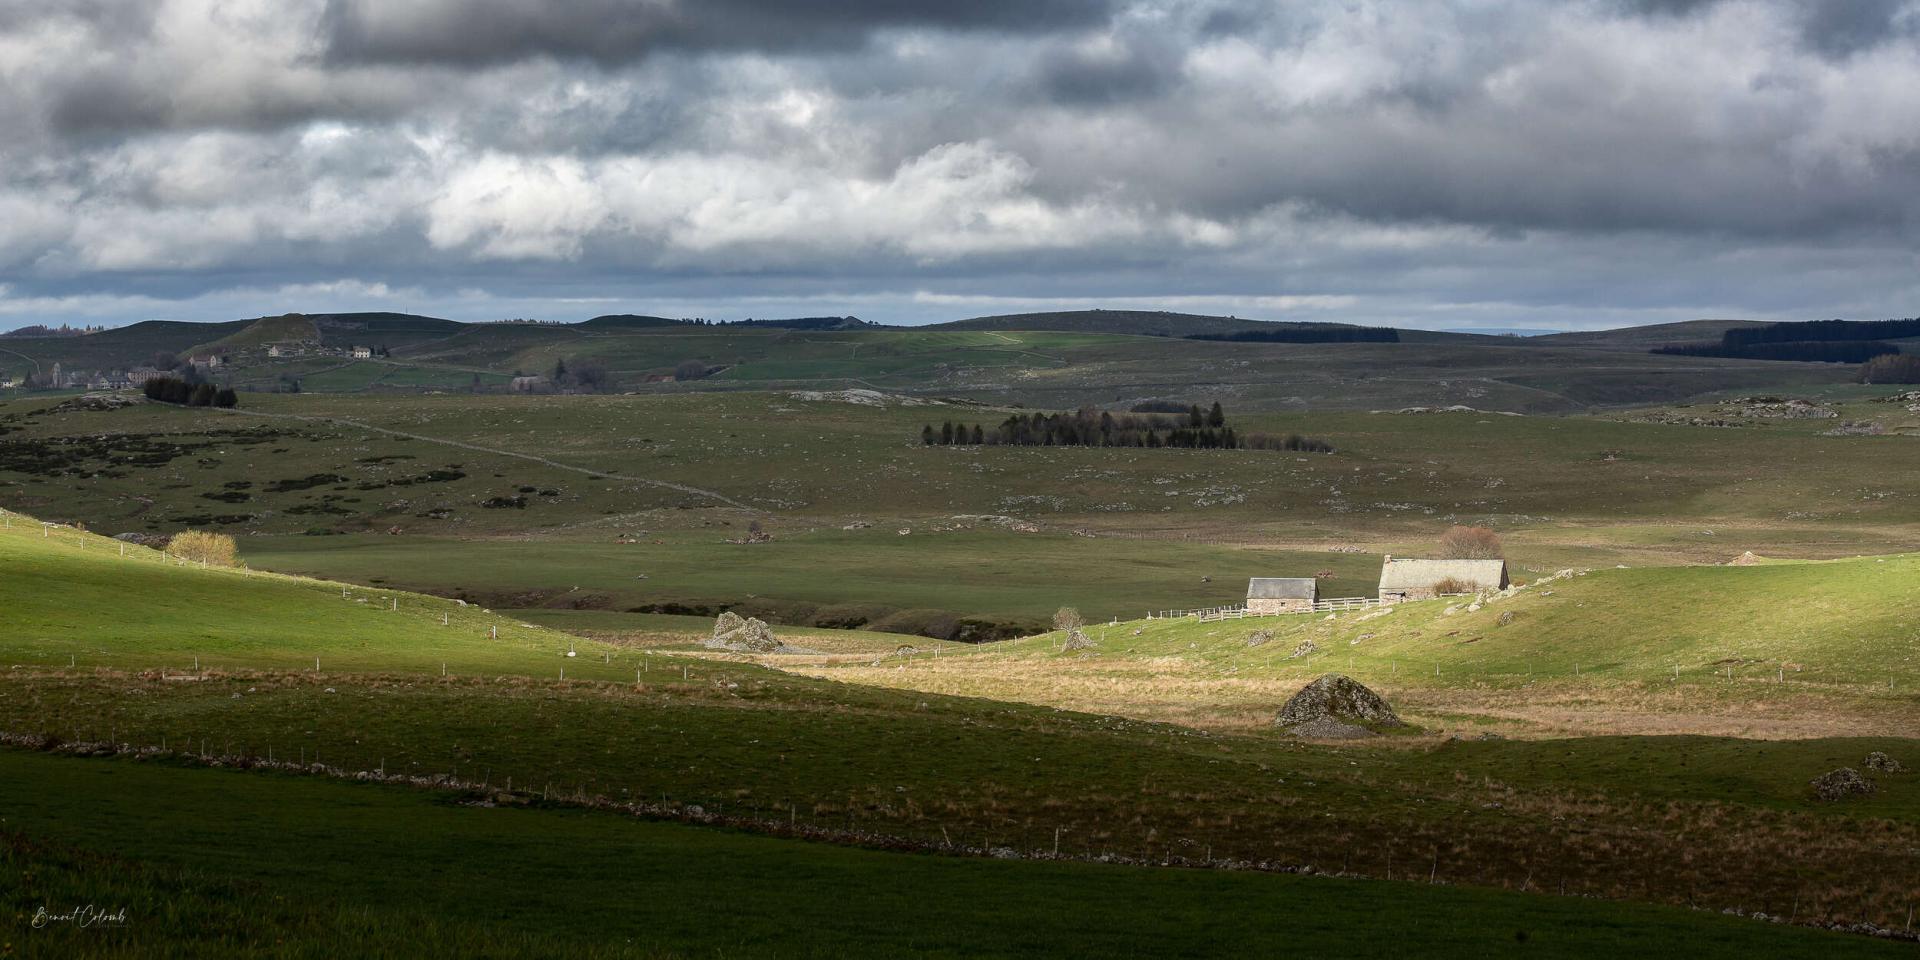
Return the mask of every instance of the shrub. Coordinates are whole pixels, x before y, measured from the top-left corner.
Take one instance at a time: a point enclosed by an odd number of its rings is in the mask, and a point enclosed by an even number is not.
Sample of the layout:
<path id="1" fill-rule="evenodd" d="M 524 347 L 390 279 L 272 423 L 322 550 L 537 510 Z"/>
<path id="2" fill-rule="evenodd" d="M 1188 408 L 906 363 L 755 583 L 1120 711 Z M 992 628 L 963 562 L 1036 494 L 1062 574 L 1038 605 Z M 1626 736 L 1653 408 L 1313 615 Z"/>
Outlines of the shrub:
<path id="1" fill-rule="evenodd" d="M 703 379 L 709 374 L 709 367 L 704 361 L 690 359 L 681 362 L 674 369 L 674 378 L 678 381 L 685 381 Z"/>
<path id="2" fill-rule="evenodd" d="M 1504 555 L 1502 543 L 1498 535 L 1491 529 L 1479 526 L 1453 526 L 1442 536 L 1440 547 L 1440 556 L 1445 559 L 1501 559 Z"/>
<path id="3" fill-rule="evenodd" d="M 167 554 L 192 562 L 200 562 L 210 566 L 233 566 L 237 559 L 237 548 L 235 540 L 230 536 L 205 531 L 187 530 L 173 536 L 165 549 Z"/>
<path id="4" fill-rule="evenodd" d="M 1084 620 L 1076 608 L 1064 606 L 1055 611 L 1052 622 L 1054 629 L 1058 631 L 1067 631 L 1077 629 L 1084 626 Z"/>
<path id="5" fill-rule="evenodd" d="M 1454 577 L 1447 577 L 1433 583 L 1433 589 L 1436 595 L 1470 594 L 1477 591 L 1477 585 Z"/>

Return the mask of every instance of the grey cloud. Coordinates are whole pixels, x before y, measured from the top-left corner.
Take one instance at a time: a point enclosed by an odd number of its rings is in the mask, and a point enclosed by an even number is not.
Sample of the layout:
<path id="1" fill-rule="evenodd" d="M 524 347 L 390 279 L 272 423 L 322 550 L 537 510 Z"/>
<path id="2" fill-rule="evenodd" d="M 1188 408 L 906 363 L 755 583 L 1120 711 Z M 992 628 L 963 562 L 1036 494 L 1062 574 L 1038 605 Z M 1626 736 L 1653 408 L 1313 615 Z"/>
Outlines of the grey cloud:
<path id="1" fill-rule="evenodd" d="M 971 298 L 1248 297 L 1272 292 L 1355 297 L 1347 319 L 1392 320 L 1485 308 L 1487 318 L 1597 314 L 1675 319 L 1668 311 L 1843 314 L 1918 296 L 1911 251 L 1920 243 L 1920 63 L 1914 3 L 1738 0 L 1691 0 L 1192 2 L 931 3 L 721 0 L 705 3 L 267 0 L 200 26 L 194 0 L 0 2 L 0 27 L 16 60 L 0 102 L 0 329 L 14 322 L 8 297 L 131 304 L 144 297 L 214 305 L 287 286 L 426 291 L 398 306 L 434 312 L 474 288 L 508 315 L 555 315 L 565 297 L 660 295 L 708 305 L 840 293 L 881 306 L 823 310 L 925 318 L 966 312 L 914 303 L 914 289 Z"/>
<path id="2" fill-rule="evenodd" d="M 1829 57 L 1843 57 L 1897 38 L 1896 19 L 1909 5 L 1903 0 L 1806 0 L 1803 7 L 1805 42 L 1813 49 Z"/>
<path id="3" fill-rule="evenodd" d="M 1047 97 L 1057 102 L 1080 105 L 1109 105 L 1154 97 L 1165 93 L 1178 82 L 1183 52 L 1165 38 L 1153 38 L 1134 34 L 1095 49 L 1080 47 L 1052 51 L 1042 57 L 1038 66 L 1038 85 Z"/>
<path id="4" fill-rule="evenodd" d="M 1101 23 L 1111 14 L 1107 0 L 656 0 L 568 0 L 531 4 L 515 0 L 419 0 L 403 4 L 364 0 L 329 0 L 325 23 L 329 54 L 338 60 L 414 63 L 484 64 L 547 56 L 619 64 L 662 51 L 846 49 L 859 46 L 876 29 L 901 28 L 1034 32 Z"/>

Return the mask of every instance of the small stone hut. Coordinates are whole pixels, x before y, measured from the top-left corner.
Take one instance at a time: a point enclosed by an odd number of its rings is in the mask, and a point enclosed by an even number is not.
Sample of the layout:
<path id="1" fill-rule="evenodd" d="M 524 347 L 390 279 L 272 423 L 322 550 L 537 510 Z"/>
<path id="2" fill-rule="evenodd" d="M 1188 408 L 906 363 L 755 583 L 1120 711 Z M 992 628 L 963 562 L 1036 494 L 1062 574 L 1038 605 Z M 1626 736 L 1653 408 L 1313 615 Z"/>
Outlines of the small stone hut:
<path id="1" fill-rule="evenodd" d="M 1317 582 L 1313 577 L 1301 578 L 1253 578 L 1249 580 L 1246 607 L 1248 613 L 1257 615 L 1302 612 L 1310 612 L 1317 597 Z"/>

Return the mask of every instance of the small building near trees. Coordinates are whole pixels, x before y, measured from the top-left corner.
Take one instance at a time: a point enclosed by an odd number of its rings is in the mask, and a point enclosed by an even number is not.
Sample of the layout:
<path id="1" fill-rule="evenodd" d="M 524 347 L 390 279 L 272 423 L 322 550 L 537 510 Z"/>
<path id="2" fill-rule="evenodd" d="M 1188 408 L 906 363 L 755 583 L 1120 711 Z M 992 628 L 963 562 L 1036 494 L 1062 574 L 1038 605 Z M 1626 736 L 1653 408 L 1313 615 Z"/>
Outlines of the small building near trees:
<path id="1" fill-rule="evenodd" d="M 1379 585 L 1378 598 L 1384 602 L 1431 599 L 1440 596 L 1467 594 L 1505 589 L 1510 583 L 1506 563 L 1503 559 L 1397 559 L 1389 556 L 1385 558 Z"/>
<path id="2" fill-rule="evenodd" d="M 1317 596 L 1317 579 L 1310 577 L 1300 578 L 1253 578 L 1249 580 L 1246 607 L 1248 613 L 1256 615 L 1301 612 L 1311 612 Z"/>

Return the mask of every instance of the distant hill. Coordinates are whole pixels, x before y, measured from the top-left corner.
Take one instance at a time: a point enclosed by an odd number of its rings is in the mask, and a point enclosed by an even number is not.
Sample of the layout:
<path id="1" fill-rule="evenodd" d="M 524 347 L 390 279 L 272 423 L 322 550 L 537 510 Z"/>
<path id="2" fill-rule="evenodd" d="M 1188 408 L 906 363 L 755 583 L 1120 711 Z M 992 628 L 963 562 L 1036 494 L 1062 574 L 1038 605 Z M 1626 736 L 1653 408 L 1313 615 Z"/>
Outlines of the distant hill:
<path id="1" fill-rule="evenodd" d="M 1179 337 L 1195 334 L 1225 334 L 1270 328 L 1270 322 L 1230 317 L 1188 314 L 1160 311 L 1094 310 L 1028 313 L 979 317 L 926 326 L 919 329 L 982 331 L 1009 331 L 1013 330 L 1100 333 Z"/>
<path id="2" fill-rule="evenodd" d="M 468 325 L 451 320 L 422 316 L 383 312 L 373 313 L 309 314 L 318 331 L 323 346 L 346 347 L 361 344 L 397 347 L 445 338 L 466 329 Z"/>
<path id="3" fill-rule="evenodd" d="M 1768 322 L 1721 319 L 1705 319 L 1594 331 L 1580 331 L 1542 335 L 1527 338 L 1528 342 L 1541 345 L 1570 346 L 1641 351 L 1663 346 L 1718 341 L 1728 329 L 1770 326 Z"/>
<path id="4" fill-rule="evenodd" d="M 875 329 L 884 329 L 884 325 L 866 322 L 856 317 L 810 317 L 779 319 L 750 319 L 726 324 L 730 326 L 768 327 L 803 330 L 826 331 L 841 331 Z"/>
<path id="5" fill-rule="evenodd" d="M 264 317 L 246 323 L 244 327 L 221 338 L 208 341 L 191 348 L 190 353 L 199 353 L 205 351 L 265 346 L 272 343 L 303 341 L 318 342 L 319 333 L 312 318 L 299 314 L 287 314 L 282 316 Z"/>
<path id="6" fill-rule="evenodd" d="M 694 321 L 645 315 L 601 315 L 571 326 L 593 330 L 651 328 L 663 328 L 695 325 Z"/>

